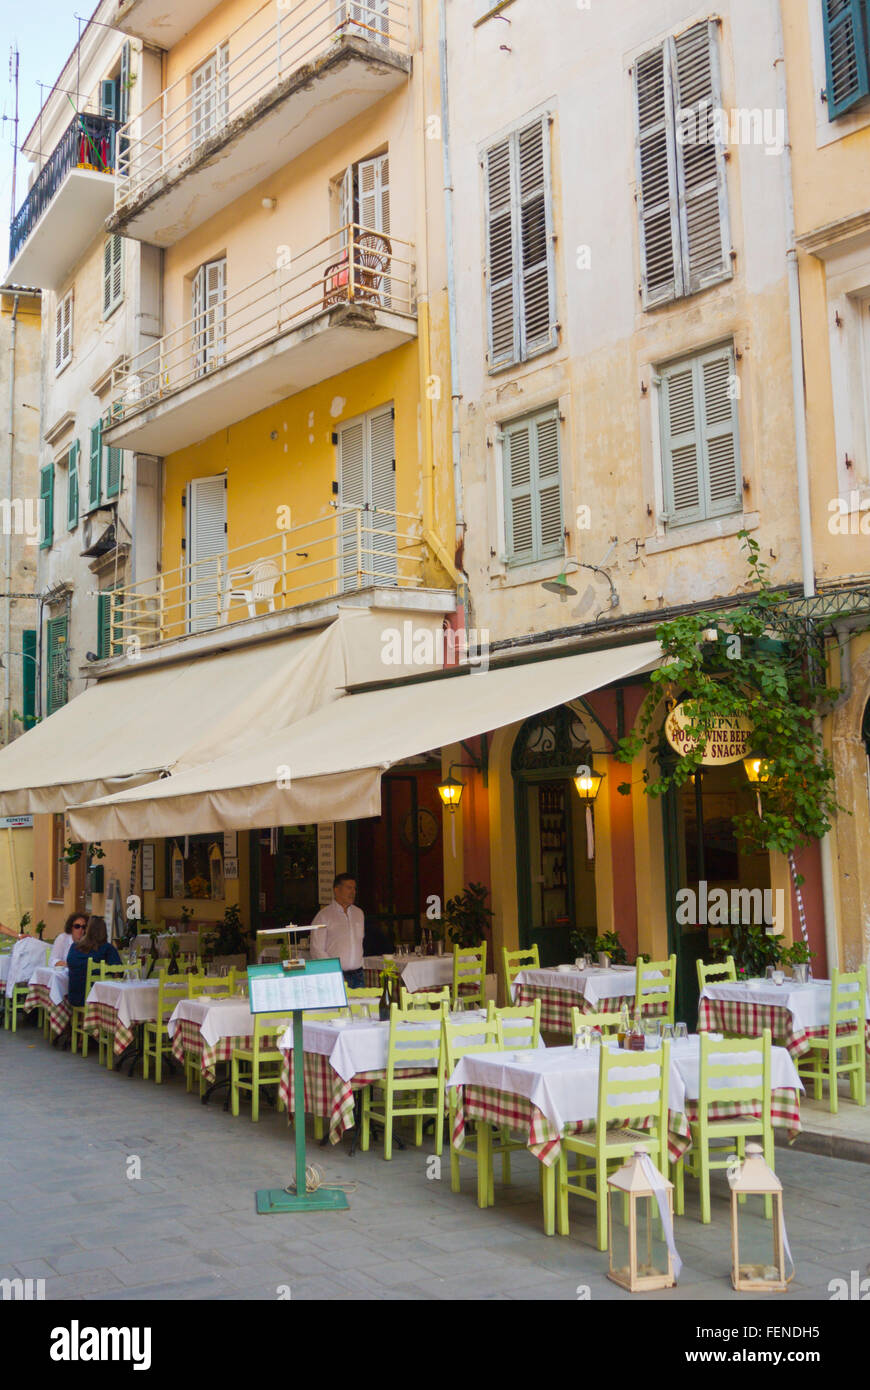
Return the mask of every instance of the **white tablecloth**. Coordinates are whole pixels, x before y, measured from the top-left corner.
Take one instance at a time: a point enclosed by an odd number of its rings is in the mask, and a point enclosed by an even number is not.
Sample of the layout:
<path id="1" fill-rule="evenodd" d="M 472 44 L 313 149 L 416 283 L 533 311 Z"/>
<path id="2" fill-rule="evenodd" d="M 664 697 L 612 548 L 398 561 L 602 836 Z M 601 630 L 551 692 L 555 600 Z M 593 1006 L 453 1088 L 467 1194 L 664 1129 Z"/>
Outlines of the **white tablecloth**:
<path id="1" fill-rule="evenodd" d="M 0 954 L 0 983 L 5 984 L 11 960 L 11 952 L 4 952 Z"/>
<path id="2" fill-rule="evenodd" d="M 512 987 L 512 998 L 518 983 L 540 988 L 557 989 L 581 995 L 589 1003 L 594 1006 L 634 995 L 636 984 L 636 969 L 630 966 L 614 966 L 607 969 L 595 967 L 583 970 L 560 971 L 556 969 L 529 969 L 520 971 L 515 977 Z"/>
<path id="3" fill-rule="evenodd" d="M 311 1020 L 303 1021 L 303 1051 L 327 1056 L 333 1069 L 346 1081 L 363 1072 L 386 1070 L 387 1065 L 390 1025 L 388 1021 L 357 1019 L 318 1022 Z M 450 1015 L 454 1022 L 466 1022 L 486 1019 L 485 1011 L 468 1010 Z M 280 1049 L 290 1054 L 293 1049 L 292 1027 L 279 1040 Z M 431 1028 L 433 1020 L 438 1020 L 434 1011 L 424 1020 Z M 433 1068 L 437 1060 L 438 1042 L 433 1044 Z M 422 1066 L 421 1062 L 415 1059 L 414 1066 Z"/>
<path id="4" fill-rule="evenodd" d="M 29 982 L 37 966 L 46 965 L 51 944 L 42 942 L 37 938 L 28 938 L 16 942 L 12 950 L 5 980 L 6 986 L 6 994 L 10 995 L 16 985 Z"/>
<path id="5" fill-rule="evenodd" d="M 56 1005 L 61 1003 L 68 997 L 69 983 L 69 974 L 67 968 L 52 966 L 38 966 L 34 971 L 31 980 L 31 984 L 38 984 L 48 987 L 50 1002 Z"/>
<path id="6" fill-rule="evenodd" d="M 700 1085 L 700 1040 L 698 1035 L 691 1035 L 686 1039 L 676 1039 L 671 1042 L 671 1056 L 678 1069 L 685 1088 L 686 1097 L 691 1100 L 698 1100 Z M 804 1087 L 791 1057 L 785 1047 L 771 1047 L 771 1088 L 803 1091 Z M 762 1052 L 755 1052 L 731 1054 L 737 1066 L 760 1061 Z M 721 1089 L 723 1093 L 722 1099 L 727 1101 L 728 1078 L 720 1082 L 712 1081 L 712 1090 Z M 735 1075 L 732 1085 L 739 1086 L 744 1083 L 739 1075 Z M 724 1059 L 717 1056 L 717 1065 Z"/>
<path id="7" fill-rule="evenodd" d="M 212 1047 L 227 1037 L 248 1037 L 254 1034 L 254 1017 L 251 1013 L 247 996 L 236 996 L 213 998 L 200 996 L 192 999 L 183 999 L 175 1008 L 167 1024 L 167 1031 L 170 1037 L 174 1036 L 178 1021 L 185 1019 L 195 1022 L 199 1026 L 205 1046 Z"/>
<path id="8" fill-rule="evenodd" d="M 102 1003 L 116 1010 L 119 1022 L 129 1027 L 136 1023 L 156 1020 L 159 981 L 106 981 L 95 982 L 85 1004 Z M 187 989 L 186 981 L 182 981 L 178 989 Z"/>
<path id="9" fill-rule="evenodd" d="M 445 984 L 452 986 L 453 974 L 453 958 L 452 954 L 439 957 L 415 956 L 394 959 L 404 987 L 409 991 L 441 989 Z M 383 956 L 365 957 L 363 963 L 364 969 L 379 971 L 383 969 Z"/>
<path id="10" fill-rule="evenodd" d="M 817 980 L 806 984 L 798 984 L 789 978 L 780 986 L 766 980 L 760 980 L 751 985 L 746 982 L 728 982 L 721 984 L 705 985 L 700 998 L 705 998 L 784 1008 L 792 1014 L 794 1031 L 798 1032 L 825 1027 L 830 1022 L 830 1004 L 831 986 L 830 981 Z"/>

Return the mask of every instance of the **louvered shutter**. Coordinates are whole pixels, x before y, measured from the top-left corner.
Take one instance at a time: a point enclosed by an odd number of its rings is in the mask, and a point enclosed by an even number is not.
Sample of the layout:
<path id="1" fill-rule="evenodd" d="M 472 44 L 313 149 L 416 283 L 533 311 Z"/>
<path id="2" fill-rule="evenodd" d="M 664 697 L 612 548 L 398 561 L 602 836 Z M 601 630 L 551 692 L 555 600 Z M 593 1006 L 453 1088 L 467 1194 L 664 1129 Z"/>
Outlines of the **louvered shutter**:
<path id="1" fill-rule="evenodd" d="M 701 519 L 703 512 L 700 467 L 700 447 L 695 394 L 695 374 L 692 363 L 688 363 L 668 370 L 662 374 L 663 457 L 664 461 L 666 510 L 665 519 L 671 522 L 687 522 Z"/>
<path id="2" fill-rule="evenodd" d="M 89 508 L 94 509 L 100 505 L 102 493 L 102 425 L 100 421 L 91 428 L 90 435 L 89 503 Z"/>
<path id="3" fill-rule="evenodd" d="M 381 46 L 389 46 L 389 0 L 347 0 L 347 18 L 350 31 Z"/>
<path id="4" fill-rule="evenodd" d="M 551 186 L 549 164 L 549 126 L 545 117 L 518 133 L 515 139 L 519 200 L 519 226 L 517 230 L 520 255 L 521 355 L 523 359 L 556 344 L 554 277 L 552 229 Z"/>
<path id="5" fill-rule="evenodd" d="M 372 558 L 367 566 L 379 582 L 397 583 L 397 539 L 394 425 L 394 412 L 391 406 L 371 413 L 367 418 L 370 501 L 373 510 L 369 519 L 372 530 L 368 541 Z"/>
<path id="6" fill-rule="evenodd" d="M 564 553 L 564 533 L 561 490 L 559 423 L 558 412 L 553 413 L 536 421 L 534 439 L 535 444 L 538 506 L 538 541 L 537 550 L 540 558 L 546 558 Z"/>
<path id="7" fill-rule="evenodd" d="M 68 486 L 67 499 L 68 503 L 67 518 L 68 527 L 71 531 L 77 527 L 79 516 L 79 468 L 80 446 L 78 441 L 74 441 L 70 449 L 68 460 Z"/>
<path id="8" fill-rule="evenodd" d="M 531 426 L 525 423 L 507 428 L 504 433 L 504 441 L 507 557 L 510 563 L 531 562 L 535 557 L 532 488 L 532 459 Z"/>
<path id="9" fill-rule="evenodd" d="M 129 117 L 129 96 L 131 71 L 130 64 L 131 48 L 129 40 L 122 45 L 121 58 L 118 108 L 118 119 L 122 124 L 126 123 Z"/>
<path id="10" fill-rule="evenodd" d="M 73 301 L 72 290 L 57 304 L 56 315 L 56 343 L 55 362 L 57 372 L 70 361 L 72 353 L 72 317 Z"/>
<path id="11" fill-rule="evenodd" d="M 388 238 L 390 231 L 390 171 L 389 154 L 384 154 L 373 159 L 360 162 L 356 169 L 358 191 L 359 223 L 362 229 L 374 231 Z M 389 276 L 384 275 L 378 284 L 381 307 L 391 307 L 391 284 Z"/>
<path id="12" fill-rule="evenodd" d="M 486 219 L 489 362 L 490 369 L 517 361 L 520 336 L 519 325 L 519 307 L 516 289 L 516 266 L 511 141 L 507 140 L 491 148 L 486 154 Z"/>
<path id="13" fill-rule="evenodd" d="M 677 182 L 671 71 L 665 48 L 658 48 L 639 57 L 635 64 L 636 172 L 641 254 L 642 298 L 645 309 L 669 301 L 681 294 L 679 225 L 677 211 Z"/>
<path id="14" fill-rule="evenodd" d="M 63 340 L 62 336 L 63 314 L 63 305 L 64 301 L 60 301 L 57 306 L 56 310 L 55 347 L 55 367 L 57 372 L 60 368 L 63 361 Z"/>
<path id="15" fill-rule="evenodd" d="M 366 435 L 364 419 L 343 426 L 338 432 L 339 448 L 339 495 L 341 508 L 364 508 L 366 501 Z M 362 547 L 358 545 L 357 517 L 352 511 L 341 515 L 340 539 L 341 547 L 341 585 L 343 592 L 365 586 L 366 579 L 360 572 L 365 563 Z"/>
<path id="16" fill-rule="evenodd" d="M 40 548 L 49 548 L 53 541 L 54 465 L 47 465 L 40 470 Z"/>
<path id="17" fill-rule="evenodd" d="M 222 259 L 202 265 L 193 280 L 193 296 L 192 300 L 195 344 L 196 372 L 200 375 L 221 365 L 224 359 L 225 332 L 226 261 Z"/>
<path id="18" fill-rule="evenodd" d="M 351 224 L 355 222 L 353 203 L 353 188 L 354 170 L 352 166 L 346 169 L 340 185 L 339 223 L 340 231 L 340 242 L 342 249 L 346 249 L 352 234 Z"/>
<path id="19" fill-rule="evenodd" d="M 116 497 L 120 494 L 122 487 L 123 452 L 120 448 L 108 447 L 106 454 L 106 498 Z"/>
<path id="20" fill-rule="evenodd" d="M 23 665 L 22 680 L 23 702 L 23 726 L 26 731 L 36 724 L 36 685 L 37 663 L 37 633 L 35 629 L 23 629 L 22 634 L 22 649 Z"/>
<path id="21" fill-rule="evenodd" d="M 718 67 L 718 51 L 715 24 L 704 21 L 673 40 L 673 87 L 676 124 L 683 137 L 677 140 L 677 179 L 681 233 L 683 294 L 693 294 L 731 274 L 724 154 L 713 113 L 720 111 L 722 104 Z"/>
<path id="22" fill-rule="evenodd" d="M 222 580 L 227 546 L 226 525 L 227 518 L 226 497 L 226 478 L 219 476 L 192 480 L 188 490 L 188 525 L 187 548 L 189 568 L 189 632 L 201 632 L 213 629 L 218 624 Z"/>
<path id="23" fill-rule="evenodd" d="M 731 349 L 706 356 L 698 362 L 698 386 L 703 415 L 704 475 L 706 490 L 707 515 L 712 516 L 731 513 L 742 508 L 742 478 L 739 463 L 738 432 L 736 393 L 734 389 L 735 367 Z"/>
<path id="24" fill-rule="evenodd" d="M 103 317 L 108 314 L 112 306 L 112 245 L 114 238 L 110 236 L 106 240 L 104 244 L 103 267 Z"/>
<path id="25" fill-rule="evenodd" d="M 209 136 L 215 125 L 217 54 L 214 54 L 192 73 L 191 79 L 192 97 L 191 102 L 192 142 L 195 147 Z"/>
<path id="26" fill-rule="evenodd" d="M 98 621 L 97 654 L 100 659 L 106 659 L 110 654 L 111 621 L 110 598 L 109 593 L 99 593 L 98 598 Z"/>
<path id="27" fill-rule="evenodd" d="M 117 235 L 112 235 L 106 239 L 104 246 L 103 267 L 103 316 L 105 317 L 121 302 L 123 287 L 123 239 Z"/>
<path id="28" fill-rule="evenodd" d="M 67 703 L 68 675 L 68 621 L 65 616 L 49 620 L 47 624 L 47 644 L 48 650 L 46 711 L 50 715 Z"/>
<path id="29" fill-rule="evenodd" d="M 826 57 L 828 117 L 832 120 L 847 112 L 870 94 L 870 64 L 868 60 L 868 20 L 865 0 L 822 0 L 823 21 Z"/>

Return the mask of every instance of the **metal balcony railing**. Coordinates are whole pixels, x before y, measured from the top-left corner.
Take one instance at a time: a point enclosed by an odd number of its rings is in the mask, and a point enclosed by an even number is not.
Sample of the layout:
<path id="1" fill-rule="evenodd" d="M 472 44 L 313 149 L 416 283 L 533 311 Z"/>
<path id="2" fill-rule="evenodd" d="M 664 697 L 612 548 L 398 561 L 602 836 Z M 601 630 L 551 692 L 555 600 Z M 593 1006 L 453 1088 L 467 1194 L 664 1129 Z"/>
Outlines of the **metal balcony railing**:
<path id="1" fill-rule="evenodd" d="M 114 174 L 119 123 L 113 119 L 84 112 L 76 115 L 37 176 L 24 202 L 12 221 L 10 229 L 10 262 L 15 258 L 70 171 L 77 168 L 97 171 L 101 173 Z"/>
<path id="2" fill-rule="evenodd" d="M 299 0 L 295 3 L 278 2 L 277 17 L 267 22 L 261 9 L 229 34 L 189 72 L 179 78 L 122 129 L 125 137 L 119 160 L 119 181 L 116 191 L 116 211 L 122 211 L 143 196 L 152 182 L 181 165 L 296 70 L 326 54 L 335 43 L 350 35 L 363 38 L 386 51 L 402 54 L 410 52 L 407 0 Z"/>
<path id="3" fill-rule="evenodd" d="M 416 279 L 412 245 L 353 223 L 294 256 L 290 247 L 282 252 L 279 265 L 258 280 L 203 309 L 179 327 L 114 369 L 110 412 L 105 426 L 116 424 L 172 395 L 199 379 L 203 379 L 331 307 L 349 304 L 413 315 L 416 304 Z"/>
<path id="4" fill-rule="evenodd" d="M 189 561 L 176 568 L 113 591 L 110 618 L 110 651 L 127 656 L 145 647 L 377 585 L 405 588 L 421 587 L 429 551 L 422 535 L 422 518 L 376 507 L 332 507 L 326 516 L 294 526 L 230 550 Z"/>

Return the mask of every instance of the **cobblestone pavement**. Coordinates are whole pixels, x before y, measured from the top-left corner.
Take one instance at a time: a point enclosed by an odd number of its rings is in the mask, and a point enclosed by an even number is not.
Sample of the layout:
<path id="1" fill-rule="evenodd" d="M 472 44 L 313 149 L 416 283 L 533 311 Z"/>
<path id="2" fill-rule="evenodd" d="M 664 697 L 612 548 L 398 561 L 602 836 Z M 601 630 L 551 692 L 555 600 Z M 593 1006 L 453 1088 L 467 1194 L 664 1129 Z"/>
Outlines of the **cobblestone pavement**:
<path id="1" fill-rule="evenodd" d="M 512 1187 L 502 1187 L 496 1167 L 496 1207 L 481 1212 L 476 1205 L 476 1165 L 464 1163 L 461 1194 L 451 1193 L 447 1154 L 439 1177 L 430 1176 L 433 1141 L 396 1153 L 388 1165 L 378 1149 L 351 1157 L 347 1146 L 321 1149 L 310 1139 L 309 1160 L 321 1166 L 327 1182 L 353 1184 L 347 1212 L 257 1216 L 255 1189 L 284 1185 L 292 1174 L 293 1148 L 286 1118 L 265 1105 L 255 1126 L 246 1108 L 234 1121 L 216 1096 L 204 1107 L 176 1074 L 159 1087 L 49 1047 L 34 1027 L 0 1035 L 0 1279 L 43 1279 L 46 1299 L 94 1300 L 185 1299 L 481 1299 L 616 1300 L 629 1297 L 604 1277 L 608 1259 L 593 1247 L 593 1206 L 572 1200 L 570 1238 L 543 1236 L 537 1162 L 525 1153 L 514 1155 Z M 832 1279 L 865 1280 L 870 1262 L 870 1171 L 866 1165 L 777 1148 L 777 1170 L 784 1183 L 788 1232 L 798 1271 L 788 1298 L 828 1300 Z M 678 1290 L 646 1297 L 736 1300 L 729 1281 L 730 1245 L 726 1179 L 714 1174 L 713 1223 L 700 1225 L 695 1184 L 687 1178 L 687 1216 L 676 1223 L 676 1241 L 685 1265 Z"/>

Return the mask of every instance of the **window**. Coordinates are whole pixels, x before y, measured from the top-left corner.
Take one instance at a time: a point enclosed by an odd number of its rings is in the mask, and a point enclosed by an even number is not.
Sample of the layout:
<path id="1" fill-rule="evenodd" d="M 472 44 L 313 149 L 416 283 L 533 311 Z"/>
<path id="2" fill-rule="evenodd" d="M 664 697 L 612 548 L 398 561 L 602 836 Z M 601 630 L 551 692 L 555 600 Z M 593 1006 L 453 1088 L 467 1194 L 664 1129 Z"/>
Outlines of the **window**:
<path id="1" fill-rule="evenodd" d="M 870 95 L 870 57 L 868 53 L 868 16 L 866 0 L 821 0 L 826 62 L 828 118 L 832 121 L 846 113 Z"/>
<path id="2" fill-rule="evenodd" d="M 94 509 L 100 506 L 102 497 L 102 422 L 98 421 L 90 430 L 90 447 L 89 490 L 88 503 L 89 509 Z"/>
<path id="3" fill-rule="evenodd" d="M 222 365 L 224 361 L 225 342 L 226 296 L 226 258 L 203 264 L 197 271 L 192 283 L 192 304 L 193 334 L 196 376 L 200 376 Z"/>
<path id="4" fill-rule="evenodd" d="M 22 721 L 25 732 L 36 724 L 37 633 L 35 629 L 23 629 L 22 634 L 22 690 L 23 700 Z"/>
<path id="5" fill-rule="evenodd" d="M 106 451 L 106 497 L 110 499 L 116 497 L 120 494 L 123 484 L 123 451 L 119 448 L 107 446 Z"/>
<path id="6" fill-rule="evenodd" d="M 341 525 L 342 591 L 359 589 L 374 583 L 396 585 L 398 570 L 396 523 L 396 476 L 394 407 L 387 405 L 343 424 L 333 438 L 338 446 L 339 495 Z M 361 511 L 359 530 L 356 519 Z"/>
<path id="7" fill-rule="evenodd" d="M 742 510 L 742 478 L 740 465 L 736 400 L 736 374 L 732 348 L 719 348 L 666 367 L 660 374 L 664 509 L 662 520 L 671 525 L 691 523 Z"/>
<path id="8" fill-rule="evenodd" d="M 68 619 L 66 615 L 48 620 L 47 627 L 47 686 L 46 713 L 50 715 L 67 703 L 68 694 Z"/>
<path id="9" fill-rule="evenodd" d="M 117 235 L 107 237 L 104 245 L 103 268 L 103 318 L 108 318 L 123 300 L 123 239 Z"/>
<path id="10" fill-rule="evenodd" d="M 62 901 L 64 897 L 64 891 L 69 881 L 69 865 L 64 856 L 65 844 L 65 817 L 63 813 L 54 813 L 52 819 L 52 878 L 51 897 L 53 901 Z"/>
<path id="11" fill-rule="evenodd" d="M 564 534 L 561 487 L 559 410 L 556 406 L 532 416 L 506 424 L 502 432 L 504 479 L 506 559 L 509 565 L 527 564 L 564 554 Z"/>
<path id="12" fill-rule="evenodd" d="M 192 633 L 208 631 L 216 627 L 221 617 L 222 577 L 226 570 L 227 532 L 227 479 L 225 474 L 190 480 L 186 495 L 186 526 L 185 546 L 188 562 L 188 631 Z"/>
<path id="13" fill-rule="evenodd" d="M 690 295 L 732 276 L 725 176 L 725 155 L 714 114 L 722 108 L 715 23 L 703 22 L 638 58 L 634 67 L 637 199 L 639 208 L 642 300 L 646 309 Z"/>
<path id="14" fill-rule="evenodd" d="M 339 242 L 341 250 L 339 264 L 331 267 L 330 293 L 337 293 L 336 303 L 347 298 L 348 272 L 343 268 L 348 259 L 348 246 L 352 238 L 357 249 L 355 261 L 355 293 L 357 298 L 380 307 L 391 307 L 391 282 L 388 273 L 391 253 L 390 232 L 390 153 L 384 153 L 349 166 L 339 184 Z"/>
<path id="15" fill-rule="evenodd" d="M 58 303 L 56 308 L 55 343 L 55 360 L 56 374 L 58 374 L 68 365 L 72 358 L 73 297 L 73 292 L 71 289 Z"/>
<path id="16" fill-rule="evenodd" d="M 80 446 L 78 441 L 74 441 L 70 448 L 68 457 L 67 524 L 69 530 L 73 530 L 77 527 L 79 518 L 79 470 Z"/>
<path id="17" fill-rule="evenodd" d="M 102 421 L 98 421 L 90 430 L 90 440 L 88 510 L 99 508 L 103 501 L 103 485 L 105 480 L 105 496 L 106 500 L 118 497 L 123 487 L 123 450 L 102 444 Z M 78 506 L 79 488 L 78 476 L 79 466 L 78 444 L 75 448 L 76 476 L 76 502 Z M 75 524 L 71 510 L 68 520 L 71 530 Z"/>
<path id="18" fill-rule="evenodd" d="M 121 597 L 114 594 L 114 586 L 98 594 L 98 617 L 97 654 L 99 659 L 105 659 L 123 654 L 123 642 L 117 634 L 121 629 L 116 630 L 116 639 L 112 641 L 112 620 L 121 625 L 123 604 Z"/>
<path id="19" fill-rule="evenodd" d="M 490 370 L 517 363 L 557 345 L 550 161 L 549 120 L 543 116 L 490 148 L 484 157 L 487 255 L 487 305 Z"/>
<path id="20" fill-rule="evenodd" d="M 53 539 L 54 469 L 53 463 L 40 469 L 40 517 L 41 521 L 40 540 L 40 548 L 45 549 L 51 547 Z"/>
<path id="21" fill-rule="evenodd" d="M 192 144 L 196 146 L 211 136 L 228 120 L 228 44 L 224 43 L 217 48 L 206 61 L 194 70 L 191 76 L 191 132 Z"/>

